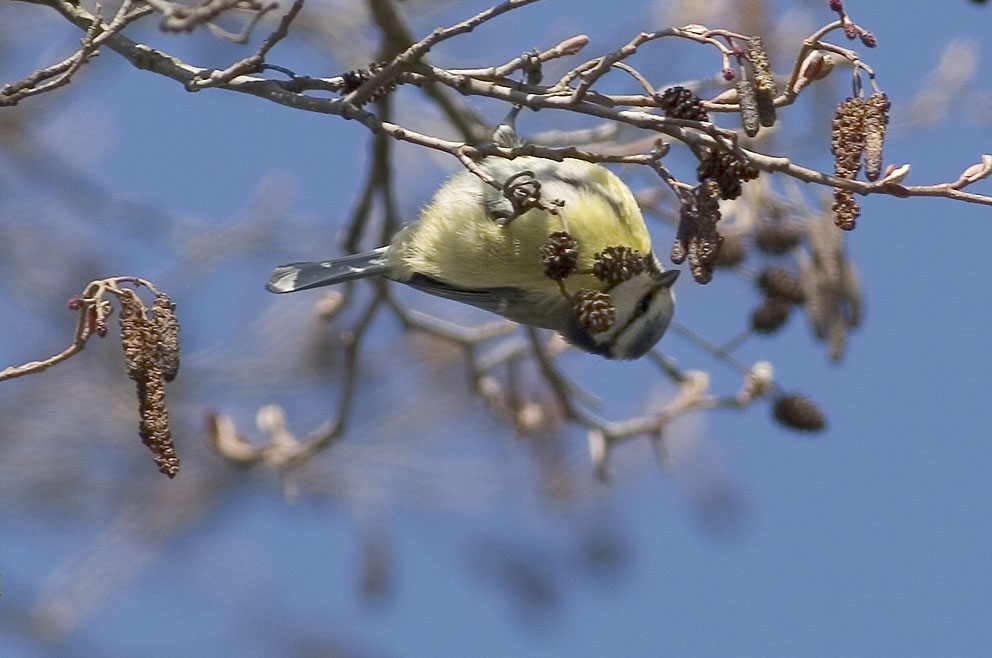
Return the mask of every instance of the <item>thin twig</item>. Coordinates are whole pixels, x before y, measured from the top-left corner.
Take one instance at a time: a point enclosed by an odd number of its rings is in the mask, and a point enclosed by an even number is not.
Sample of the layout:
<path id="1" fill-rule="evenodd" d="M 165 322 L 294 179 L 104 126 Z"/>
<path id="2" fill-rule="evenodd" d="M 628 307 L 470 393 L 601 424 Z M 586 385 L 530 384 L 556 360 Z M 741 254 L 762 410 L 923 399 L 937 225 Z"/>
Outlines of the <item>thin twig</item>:
<path id="1" fill-rule="evenodd" d="M 514 149 L 489 145 L 473 146 L 420 133 L 389 122 L 384 122 L 345 99 L 314 98 L 289 91 L 279 82 L 240 76 L 218 87 L 258 96 L 301 110 L 338 115 L 358 121 L 374 132 L 387 134 L 392 138 L 475 160 L 490 155 L 510 158 L 528 155 L 558 160 L 568 157 L 594 162 L 651 165 L 656 161 L 650 154 L 616 155 L 591 152 L 573 148 L 555 149 L 528 144 Z M 665 134 L 694 148 L 717 145 L 724 137 L 733 141 L 737 133 L 694 122 L 666 118 L 652 113 L 614 108 L 587 101 L 574 103 L 569 96 L 536 94 L 485 81 L 457 76 L 441 69 L 430 68 L 435 79 L 465 94 L 484 96 L 535 109 L 555 109 L 576 112 Z M 880 181 L 872 183 L 840 178 L 796 165 L 786 158 L 769 156 L 741 148 L 745 157 L 759 169 L 781 173 L 803 181 L 830 187 L 839 187 L 860 194 L 885 194 L 899 197 L 932 196 L 992 206 L 992 196 L 964 192 L 947 183 L 917 186 L 903 186 Z M 177 80 L 185 85 L 205 71 L 115 33 L 107 38 L 105 45 L 126 57 L 136 65 Z M 97 17 L 67 0 L 21 0 L 51 6 L 84 29 L 89 29 Z M 522 1 L 514 3 L 505 3 L 476 17 L 492 18 L 494 9 L 508 10 L 537 0 Z M 429 37 L 407 51 L 418 53 L 425 47 L 429 48 L 437 41 Z M 447 39 L 458 32 L 453 27 L 436 33 Z M 467 21 L 454 27 L 467 31 Z"/>
<path id="2" fill-rule="evenodd" d="M 191 91 L 217 86 L 228 82 L 241 75 L 260 72 L 265 61 L 265 57 L 274 46 L 288 35 L 289 27 L 302 8 L 305 0 L 295 0 L 289 10 L 281 19 L 278 26 L 263 42 L 256 53 L 222 70 L 215 70 L 206 75 L 200 75 L 187 84 L 187 89 Z M 265 9 L 276 8 L 278 4 L 273 3 Z M 256 20 L 260 19 L 264 12 L 259 12 L 256 16 Z M 245 29 L 253 28 L 254 23 Z"/>
<path id="3" fill-rule="evenodd" d="M 79 309 L 73 343 L 60 353 L 39 361 L 31 361 L 18 366 L 12 366 L 0 371 L 0 381 L 11 379 L 30 374 L 41 372 L 57 364 L 70 358 L 84 349 L 87 341 L 91 334 L 89 319 L 89 307 Z"/>
<path id="4" fill-rule="evenodd" d="M 437 44 L 461 34 L 470 32 L 480 25 L 509 11 L 539 1 L 537 0 L 509 0 L 448 28 L 438 28 L 425 38 L 408 48 L 357 89 L 346 96 L 344 102 L 350 105 L 360 105 L 393 79 L 405 66 L 419 61 Z"/>

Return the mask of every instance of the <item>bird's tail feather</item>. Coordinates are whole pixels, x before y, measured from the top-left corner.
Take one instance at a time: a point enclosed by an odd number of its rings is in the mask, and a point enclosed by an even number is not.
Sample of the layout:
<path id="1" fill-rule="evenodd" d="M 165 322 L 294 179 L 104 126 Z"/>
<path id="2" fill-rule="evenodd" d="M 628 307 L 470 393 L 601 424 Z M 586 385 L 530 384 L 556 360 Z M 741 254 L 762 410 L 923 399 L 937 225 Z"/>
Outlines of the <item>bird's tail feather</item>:
<path id="1" fill-rule="evenodd" d="M 372 251 L 348 256 L 324 262 L 300 262 L 287 264 L 276 268 L 266 286 L 267 290 L 277 293 L 284 293 L 330 285 L 367 277 L 388 274 L 389 268 L 385 258 L 387 246 Z"/>

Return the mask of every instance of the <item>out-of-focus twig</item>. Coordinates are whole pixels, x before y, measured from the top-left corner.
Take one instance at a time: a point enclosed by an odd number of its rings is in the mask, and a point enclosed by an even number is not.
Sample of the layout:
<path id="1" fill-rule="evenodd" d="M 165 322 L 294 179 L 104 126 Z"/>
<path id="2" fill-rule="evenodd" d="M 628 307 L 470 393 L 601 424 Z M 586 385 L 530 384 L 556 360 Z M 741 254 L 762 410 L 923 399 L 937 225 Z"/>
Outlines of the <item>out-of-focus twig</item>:
<path id="1" fill-rule="evenodd" d="M 160 23 L 161 29 L 168 32 L 187 32 L 204 25 L 217 36 L 236 43 L 245 43 L 256 24 L 268 13 L 278 8 L 279 4 L 275 1 L 264 4 L 255 0 L 202 0 L 198 3 L 190 4 L 179 3 L 168 0 L 145 0 L 146 3 L 162 16 Z M 249 13 L 250 18 L 240 33 L 232 33 L 222 28 L 213 21 L 230 10 L 237 10 Z"/>

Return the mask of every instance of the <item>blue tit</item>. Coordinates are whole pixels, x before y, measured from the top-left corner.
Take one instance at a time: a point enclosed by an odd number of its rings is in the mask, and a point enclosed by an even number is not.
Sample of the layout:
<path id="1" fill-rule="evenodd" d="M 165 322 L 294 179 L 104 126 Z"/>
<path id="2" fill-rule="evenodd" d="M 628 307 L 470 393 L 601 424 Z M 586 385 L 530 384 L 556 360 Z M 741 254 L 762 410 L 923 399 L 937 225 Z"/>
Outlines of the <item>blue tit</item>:
<path id="1" fill-rule="evenodd" d="M 616 175 L 600 165 L 574 159 L 558 161 L 533 157 L 504 158 L 488 157 L 477 164 L 479 172 L 464 170 L 450 178 L 422 211 L 419 221 L 399 231 L 387 247 L 323 262 L 297 262 L 276 268 L 266 288 L 272 292 L 285 293 L 375 276 L 384 277 L 437 296 L 482 308 L 517 322 L 560 332 L 569 342 L 586 351 L 612 359 L 636 359 L 650 350 L 666 331 L 675 309 L 672 288 L 679 271 L 664 271 L 651 249 L 650 236 L 632 192 Z M 514 195 L 522 189 L 535 194 L 544 202 L 521 208 Z"/>

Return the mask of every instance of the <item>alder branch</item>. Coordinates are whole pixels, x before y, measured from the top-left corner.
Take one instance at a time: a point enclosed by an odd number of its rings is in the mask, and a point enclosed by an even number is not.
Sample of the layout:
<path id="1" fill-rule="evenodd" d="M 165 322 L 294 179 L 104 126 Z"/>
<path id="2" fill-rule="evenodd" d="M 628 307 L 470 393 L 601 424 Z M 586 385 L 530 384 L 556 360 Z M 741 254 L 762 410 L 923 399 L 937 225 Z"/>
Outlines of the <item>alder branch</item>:
<path id="1" fill-rule="evenodd" d="M 504 3 L 449 28 L 438 29 L 403 52 L 364 83 L 340 99 L 317 98 L 293 90 L 293 84 L 241 75 L 213 87 L 249 94 L 299 110 L 336 115 L 359 122 L 372 132 L 456 156 L 477 159 L 488 156 L 512 158 L 527 155 L 552 159 L 575 158 L 592 162 L 649 165 L 657 159 L 650 153 L 621 155 L 582 150 L 574 147 L 552 148 L 531 144 L 510 148 L 487 144 L 473 145 L 424 134 L 384 120 L 356 105 L 393 80 L 415 84 L 428 80 L 443 84 L 464 95 L 486 97 L 529 108 L 575 112 L 665 135 L 694 149 L 720 146 L 720 137 L 736 144 L 736 132 L 702 122 L 668 118 L 648 111 L 621 109 L 630 98 L 588 92 L 577 102 L 573 90 L 565 93 L 552 88 L 490 80 L 492 69 L 480 70 L 481 79 L 427 65 L 419 60 L 437 43 L 464 33 L 501 14 L 537 0 L 518 0 Z M 809 183 L 840 188 L 862 195 L 883 194 L 903 198 L 919 196 L 940 197 L 992 206 L 992 196 L 965 192 L 948 183 L 906 186 L 883 180 L 873 183 L 844 179 L 794 164 L 788 158 L 769 156 L 750 149 L 736 147 L 758 169 L 775 172 Z M 166 54 L 135 42 L 118 32 L 106 35 L 105 45 L 129 60 L 132 64 L 178 81 L 188 88 L 196 88 L 198 81 L 211 76 L 210 70 L 192 66 Z M 66 0 L 20 0 L 53 7 L 85 31 L 102 24 L 98 17 Z M 709 42 L 720 30 L 671 30 L 671 35 Z M 841 26 L 837 21 L 820 30 L 799 52 L 804 56 L 820 42 L 818 35 Z M 736 103 L 706 105 L 708 109 L 735 110 Z M 795 84 L 790 84 L 775 105 L 785 104 Z M 581 35 L 576 42 L 558 50 L 565 54 L 582 43 Z M 341 83 L 331 78 L 324 83 L 331 89 Z M 643 96 L 644 105 L 653 105 L 655 101 Z M 404 67 L 416 72 L 402 72 Z"/>

